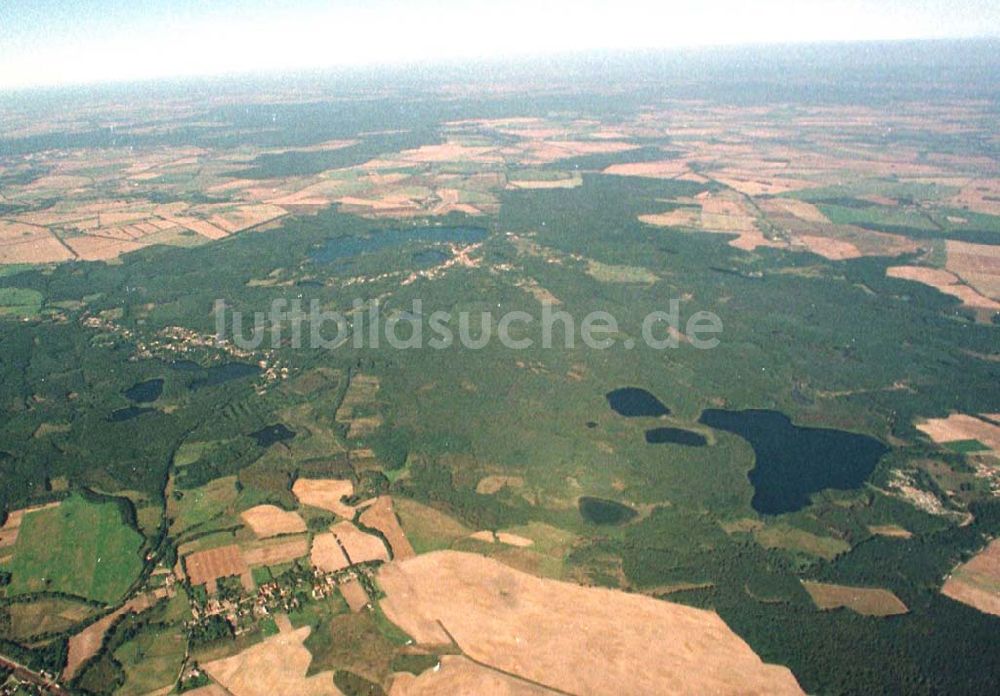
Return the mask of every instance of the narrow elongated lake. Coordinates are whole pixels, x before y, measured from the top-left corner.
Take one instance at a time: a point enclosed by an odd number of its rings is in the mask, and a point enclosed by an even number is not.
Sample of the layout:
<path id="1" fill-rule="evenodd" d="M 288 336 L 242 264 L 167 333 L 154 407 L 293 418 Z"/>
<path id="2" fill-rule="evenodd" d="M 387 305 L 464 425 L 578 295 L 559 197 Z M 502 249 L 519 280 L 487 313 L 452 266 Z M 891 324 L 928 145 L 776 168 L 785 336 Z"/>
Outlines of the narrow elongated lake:
<path id="1" fill-rule="evenodd" d="M 707 439 L 699 433 L 678 428 L 665 427 L 648 430 L 645 433 L 645 439 L 648 444 L 674 444 L 695 447 L 701 447 L 707 445 Z"/>
<path id="2" fill-rule="evenodd" d="M 122 422 L 132 420 L 147 413 L 152 413 L 156 409 L 134 406 L 128 407 L 116 410 L 109 415 L 108 420 L 112 422 Z"/>
<path id="3" fill-rule="evenodd" d="M 487 229 L 476 227 L 454 226 L 450 227 L 416 227 L 404 229 L 378 231 L 367 236 L 341 236 L 328 239 L 309 254 L 313 262 L 323 264 L 334 264 L 347 261 L 354 257 L 375 252 L 414 241 L 434 243 L 441 242 L 449 242 L 469 244 L 481 241 L 488 235 Z"/>
<path id="4" fill-rule="evenodd" d="M 873 472 L 879 459 L 890 450 L 880 441 L 872 437 L 839 430 L 797 426 L 783 413 L 767 410 L 726 411 L 727 410 L 704 410 L 699 422 L 714 428 L 736 434 L 750 443 L 755 454 L 755 465 L 748 475 L 754 490 L 752 507 L 762 514 L 777 515 L 802 509 L 810 504 L 810 495 L 825 489 L 851 490 L 860 487 Z"/>

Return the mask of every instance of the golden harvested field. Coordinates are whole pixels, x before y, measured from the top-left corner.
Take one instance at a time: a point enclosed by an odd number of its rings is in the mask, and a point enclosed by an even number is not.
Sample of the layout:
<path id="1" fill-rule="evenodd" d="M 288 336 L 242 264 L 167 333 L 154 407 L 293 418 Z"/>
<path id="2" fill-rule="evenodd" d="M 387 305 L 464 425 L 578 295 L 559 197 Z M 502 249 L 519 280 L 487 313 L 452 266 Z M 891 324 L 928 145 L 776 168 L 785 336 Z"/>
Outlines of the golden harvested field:
<path id="1" fill-rule="evenodd" d="M 959 277 L 947 270 L 915 266 L 897 266 L 886 269 L 887 276 L 921 283 L 958 298 L 966 306 L 994 311 L 1000 310 L 1000 303 L 984 296 L 975 289 L 963 283 Z"/>
<path id="2" fill-rule="evenodd" d="M 239 576 L 247 588 L 252 590 L 253 584 L 248 566 L 241 554 L 238 546 L 230 545 L 188 554 L 184 560 L 187 576 L 193 585 L 205 584 L 208 592 L 212 595 L 216 590 L 216 580 L 220 578 Z"/>
<path id="3" fill-rule="evenodd" d="M 976 440 L 986 446 L 996 455 L 1000 455 L 1000 426 L 988 421 L 970 415 L 954 413 L 945 418 L 929 419 L 921 423 L 916 424 L 917 429 L 923 432 L 935 442 L 941 444 L 971 440 Z"/>
<path id="4" fill-rule="evenodd" d="M 496 539 L 493 532 L 488 530 L 480 530 L 469 535 L 469 538 L 478 541 L 486 543 L 495 543 Z"/>
<path id="5" fill-rule="evenodd" d="M 612 175 L 672 179 L 689 171 L 687 162 L 675 160 L 620 164 L 612 165 L 603 170 L 604 174 Z"/>
<path id="6" fill-rule="evenodd" d="M 388 561 L 389 555 L 384 543 L 379 537 L 363 532 L 350 522 L 344 521 L 331 527 L 331 531 L 341 545 L 351 564 L 361 563 L 379 560 Z"/>
<path id="7" fill-rule="evenodd" d="M 853 243 L 839 239 L 812 235 L 796 235 L 795 240 L 811 252 L 831 260 L 842 260 L 858 258 L 864 255 Z"/>
<path id="8" fill-rule="evenodd" d="M 113 259 L 121 254 L 141 249 L 142 245 L 136 242 L 106 237 L 92 236 L 81 236 L 77 237 L 68 237 L 62 241 L 69 247 L 77 258 L 87 261 L 106 260 Z"/>
<path id="9" fill-rule="evenodd" d="M 466 537 L 473 531 L 448 515 L 426 505 L 404 498 L 394 500 L 396 512 L 400 519 L 405 532 L 418 553 L 449 548 L 455 541 Z"/>
<path id="10" fill-rule="evenodd" d="M 1000 247 L 993 245 L 975 244 L 948 239 L 946 268 L 956 274 L 982 294 L 993 299 L 1000 299 Z"/>
<path id="11" fill-rule="evenodd" d="M 912 538 L 912 533 L 905 529 L 896 525 L 869 525 L 869 531 L 873 534 L 887 537 L 898 538 Z"/>
<path id="12" fill-rule="evenodd" d="M 887 269 L 887 276 L 890 277 L 920 282 L 933 287 L 941 288 L 960 282 L 957 276 L 950 272 L 942 269 L 917 266 L 894 266 Z"/>
<path id="13" fill-rule="evenodd" d="M 404 559 L 414 556 L 415 552 L 398 521 L 394 507 L 393 499 L 388 496 L 379 496 L 372 505 L 365 509 L 359 518 L 360 522 L 367 527 L 376 529 L 383 534 L 389 543 L 394 559 Z"/>
<path id="14" fill-rule="evenodd" d="M 295 480 L 292 491 L 300 503 L 330 511 L 341 517 L 351 519 L 354 515 L 354 507 L 343 503 L 342 499 L 353 494 L 353 483 L 349 480 L 325 479 L 300 479 Z"/>
<path id="15" fill-rule="evenodd" d="M 980 213 L 994 215 L 1000 215 L 1000 178 L 983 178 L 974 181 L 963 186 L 957 195 L 950 200 L 956 207 L 963 208 Z"/>
<path id="16" fill-rule="evenodd" d="M 382 566 L 377 579 L 387 596 L 381 603 L 386 616 L 423 645 L 448 645 L 454 640 L 467 658 L 566 693 L 663 694 L 665 684 L 674 692 L 764 694 L 803 693 L 788 668 L 765 664 L 715 613 L 614 590 L 582 587 L 568 583 L 537 578 L 475 554 L 441 551 Z"/>
<path id="17" fill-rule="evenodd" d="M 438 145 L 426 145 L 414 150 L 405 151 L 399 154 L 399 159 L 412 162 L 429 163 L 454 162 L 459 161 L 498 162 L 499 158 L 494 147 L 470 147 L 455 143 L 445 143 Z"/>
<path id="18" fill-rule="evenodd" d="M 904 614 L 908 612 L 906 605 L 891 591 L 879 588 L 865 588 L 804 581 L 803 585 L 819 609 L 824 610 L 847 608 L 859 614 L 867 616 L 888 616 Z"/>
<path id="19" fill-rule="evenodd" d="M 700 213 L 695 208 L 679 208 L 670 212 L 659 214 L 640 215 L 638 219 L 642 222 L 652 225 L 662 227 L 698 227 L 701 217 Z"/>
<path id="20" fill-rule="evenodd" d="M 330 696 L 342 693 L 333 685 L 333 672 L 324 672 L 306 677 L 312 656 L 303 644 L 312 629 L 307 626 L 290 633 L 282 633 L 272 636 L 232 657 L 216 660 L 203 665 L 206 672 L 232 696 Z"/>
<path id="21" fill-rule="evenodd" d="M 154 594 L 143 594 L 133 599 L 115 611 L 89 625 L 82 631 L 70 637 L 68 644 L 67 661 L 61 676 L 67 680 L 71 679 L 85 662 L 98 653 L 103 642 L 105 634 L 118 617 L 127 612 L 141 613 L 150 607 L 162 597 L 166 596 L 165 591 L 161 590 Z"/>
<path id="22" fill-rule="evenodd" d="M 534 540 L 509 532 L 496 532 L 497 542 L 513 546 L 523 548 L 531 546 L 534 544 Z"/>
<path id="23" fill-rule="evenodd" d="M 309 554 L 309 543 L 308 536 L 304 534 L 298 537 L 288 538 L 272 539 L 247 545 L 242 548 L 241 555 L 247 566 L 254 567 L 266 565 L 272 566 L 290 562 Z"/>
<path id="24" fill-rule="evenodd" d="M 699 198 L 702 208 L 700 219 L 701 229 L 706 232 L 737 234 L 737 238 L 730 241 L 729 245 L 745 251 L 751 251 L 759 247 L 782 247 L 783 243 L 766 238 L 758 227 L 756 217 L 744 202 L 730 195 L 700 194 Z"/>
<path id="25" fill-rule="evenodd" d="M 361 611 L 369 604 L 370 600 L 364 588 L 357 579 L 353 578 L 339 584 L 338 588 L 352 612 L 356 613 Z"/>
<path id="26" fill-rule="evenodd" d="M 350 564 L 335 536 L 331 533 L 322 533 L 314 536 L 310 553 L 310 560 L 312 565 L 323 572 L 335 572 L 347 568 Z"/>
<path id="27" fill-rule="evenodd" d="M 522 163 L 535 164 L 546 164 L 577 156 L 592 154 L 611 154 L 636 149 L 640 146 L 634 144 L 615 141 L 589 141 L 526 139 L 520 143 L 503 149 L 503 154 L 512 157 L 519 158 Z"/>
<path id="28" fill-rule="evenodd" d="M 807 202 L 794 199 L 790 199 L 776 198 L 769 201 L 776 209 L 781 210 L 801 219 L 808 222 L 823 223 L 830 223 L 829 219 L 815 206 Z"/>
<path id="29" fill-rule="evenodd" d="M 285 534 L 301 533 L 306 531 L 306 524 L 298 513 L 291 511 L 286 511 L 274 505 L 260 505 L 242 512 L 241 517 L 250 527 L 258 538 L 265 538 Z"/>
<path id="30" fill-rule="evenodd" d="M 575 174 L 567 178 L 544 179 L 511 179 L 508 183 L 507 188 L 521 190 L 538 190 L 561 189 L 569 189 L 579 187 L 584 183 L 581 175 Z"/>
<path id="31" fill-rule="evenodd" d="M 59 262 L 75 258 L 74 253 L 60 242 L 46 228 L 0 221 L 0 264 Z"/>
<path id="32" fill-rule="evenodd" d="M 184 692 L 188 696 L 229 696 L 228 692 L 224 689 L 216 684 L 210 684 L 208 685 Z"/>
<path id="33" fill-rule="evenodd" d="M 474 540 L 492 544 L 499 543 L 520 548 L 525 548 L 533 545 L 534 541 L 522 536 L 508 532 L 495 532 L 484 530 L 473 533 L 468 537 Z"/>
<path id="34" fill-rule="evenodd" d="M 125 612 L 123 608 L 118 610 L 91 624 L 82 631 L 69 639 L 68 648 L 67 662 L 62 674 L 64 679 L 71 679 L 83 664 L 98 652 L 102 643 L 105 634 L 118 616 Z"/>
<path id="35" fill-rule="evenodd" d="M 13 511 L 9 513 L 4 524 L 0 529 L 0 549 L 12 546 L 16 543 L 22 522 L 26 514 L 59 506 L 59 502 L 48 503 L 48 504 L 31 507 Z"/>
<path id="36" fill-rule="evenodd" d="M 777 195 L 804 188 L 808 188 L 815 185 L 800 180 L 774 177 L 762 177 L 749 173 L 728 171 L 723 175 L 717 175 L 713 178 L 719 182 L 749 196 Z"/>
<path id="37" fill-rule="evenodd" d="M 270 204 L 258 204 L 256 205 L 245 205 L 211 216 L 208 221 L 215 227 L 230 233 L 235 233 L 259 226 L 276 219 L 287 215 L 287 211 L 279 206 Z"/>
<path id="38" fill-rule="evenodd" d="M 561 305 L 562 301 L 546 288 L 542 286 L 534 278 L 526 277 L 517 281 L 515 285 L 524 290 L 533 297 L 540 304 Z"/>
<path id="39" fill-rule="evenodd" d="M 517 476 L 508 476 L 492 475 L 480 479 L 476 487 L 476 492 L 482 495 L 493 495 L 505 488 L 510 488 L 517 489 L 522 488 L 525 484 L 523 477 Z"/>
<path id="40" fill-rule="evenodd" d="M 1000 616 L 1000 540 L 994 540 L 981 552 L 967 563 L 956 568 L 946 581 L 942 589 L 943 594 L 955 600 L 971 606 L 983 612 Z"/>
<path id="41" fill-rule="evenodd" d="M 220 240 L 230 235 L 227 232 L 206 221 L 191 217 L 179 216 L 168 216 L 164 215 L 164 219 L 178 226 L 182 227 L 198 234 L 210 240 Z"/>
<path id="42" fill-rule="evenodd" d="M 462 656 L 456 655 L 444 655 L 441 659 L 439 668 L 428 670 L 417 676 L 407 673 L 397 674 L 389 692 L 390 696 L 446 696 L 452 694 L 478 694 L 494 696 L 541 696 L 558 693 L 477 664 Z"/>

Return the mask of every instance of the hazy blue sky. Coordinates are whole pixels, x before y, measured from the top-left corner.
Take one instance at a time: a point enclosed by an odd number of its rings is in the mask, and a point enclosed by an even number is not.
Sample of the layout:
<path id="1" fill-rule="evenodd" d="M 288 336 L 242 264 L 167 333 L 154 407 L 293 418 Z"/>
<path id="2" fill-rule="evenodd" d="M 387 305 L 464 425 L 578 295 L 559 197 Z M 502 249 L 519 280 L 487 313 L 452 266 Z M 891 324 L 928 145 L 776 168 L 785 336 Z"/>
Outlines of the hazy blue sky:
<path id="1" fill-rule="evenodd" d="M 0 87 L 344 65 L 404 63 L 466 58 L 516 56 L 596 49 L 662 48 L 726 44 L 990 36 L 1000 36 L 1000 0 L 417 0 L 395 1 L 245 0 L 0 0 Z"/>

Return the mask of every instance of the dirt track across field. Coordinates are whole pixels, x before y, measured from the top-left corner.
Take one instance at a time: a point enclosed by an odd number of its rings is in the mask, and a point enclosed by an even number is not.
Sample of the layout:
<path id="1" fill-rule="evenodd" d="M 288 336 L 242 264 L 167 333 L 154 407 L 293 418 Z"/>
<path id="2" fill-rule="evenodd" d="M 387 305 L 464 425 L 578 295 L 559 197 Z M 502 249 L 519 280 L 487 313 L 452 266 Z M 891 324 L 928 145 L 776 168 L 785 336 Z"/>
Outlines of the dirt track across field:
<path id="1" fill-rule="evenodd" d="M 274 505 L 259 505 L 241 513 L 241 517 L 251 528 L 259 538 L 265 538 L 282 534 L 300 533 L 306 531 L 306 525 L 298 513 L 284 510 Z"/>
<path id="2" fill-rule="evenodd" d="M 398 521 L 394 510 L 392 498 L 388 496 L 380 496 L 371 506 L 364 510 L 359 519 L 364 526 L 380 531 L 389 543 L 394 559 L 400 560 L 413 557 L 415 552 Z"/>

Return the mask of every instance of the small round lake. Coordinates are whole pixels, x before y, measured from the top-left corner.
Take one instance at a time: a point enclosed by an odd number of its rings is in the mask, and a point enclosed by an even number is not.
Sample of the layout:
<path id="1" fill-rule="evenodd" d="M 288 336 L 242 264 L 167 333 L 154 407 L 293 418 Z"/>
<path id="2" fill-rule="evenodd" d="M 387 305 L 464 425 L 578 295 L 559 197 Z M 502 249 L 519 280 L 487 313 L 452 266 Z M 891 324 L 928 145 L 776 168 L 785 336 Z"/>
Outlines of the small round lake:
<path id="1" fill-rule="evenodd" d="M 127 389 L 123 393 L 128 399 L 137 403 L 152 403 L 159 399 L 162 394 L 164 383 L 164 379 L 154 379 L 138 383 Z"/>
<path id="2" fill-rule="evenodd" d="M 579 499 L 579 510 L 584 519 L 593 524 L 600 525 L 619 525 L 629 521 L 637 516 L 637 511 L 630 507 L 615 501 L 600 498 L 584 496 Z"/>
<path id="3" fill-rule="evenodd" d="M 627 387 L 614 390 L 606 394 L 606 398 L 611 408 L 620 415 L 627 417 L 657 417 L 670 414 L 670 410 L 656 397 L 651 393 L 643 389 L 635 387 Z"/>
<path id="4" fill-rule="evenodd" d="M 663 427 L 647 430 L 645 433 L 645 439 L 648 444 L 674 444 L 693 447 L 701 447 L 707 445 L 707 439 L 699 433 L 678 428 Z"/>
<path id="5" fill-rule="evenodd" d="M 795 426 L 783 412 L 765 410 L 728 411 L 723 410 L 705 410 L 699 420 L 702 424 L 738 435 L 750 443 L 755 454 L 755 466 L 747 475 L 754 488 L 752 507 L 762 514 L 776 515 L 799 510 L 810 504 L 810 494 L 826 489 L 850 490 L 860 487 L 874 470 L 879 459 L 890 450 L 880 441 L 872 437 L 839 430 Z"/>
<path id="6" fill-rule="evenodd" d="M 296 433 L 283 424 L 279 423 L 261 429 L 250 434 L 250 437 L 254 438 L 259 446 L 265 448 L 277 443 L 293 439 Z"/>

